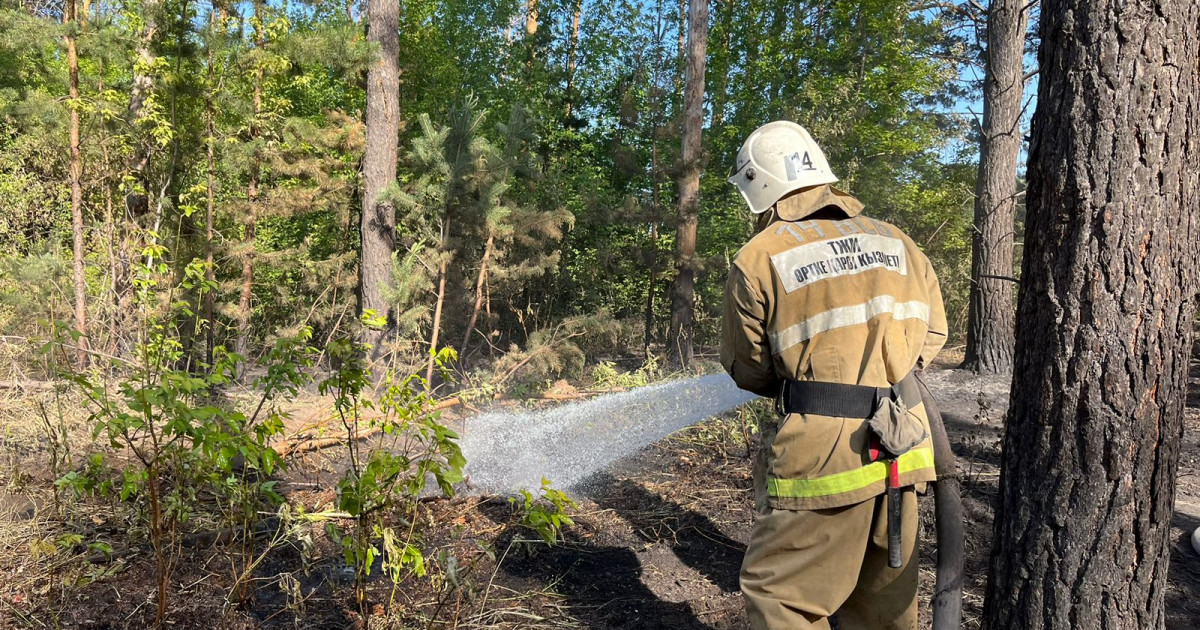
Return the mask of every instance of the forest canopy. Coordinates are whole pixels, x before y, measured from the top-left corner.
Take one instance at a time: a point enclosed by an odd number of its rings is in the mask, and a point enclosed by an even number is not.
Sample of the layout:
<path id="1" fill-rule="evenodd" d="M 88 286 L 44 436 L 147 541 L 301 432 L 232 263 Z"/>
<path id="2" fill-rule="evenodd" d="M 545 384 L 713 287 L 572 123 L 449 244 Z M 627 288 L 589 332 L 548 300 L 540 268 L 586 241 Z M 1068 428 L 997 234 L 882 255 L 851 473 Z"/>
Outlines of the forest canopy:
<path id="1" fill-rule="evenodd" d="M 752 232 L 752 221 L 735 189 L 725 181 L 739 144 L 755 127 L 774 119 L 791 119 L 811 129 L 845 188 L 865 202 L 867 215 L 896 223 L 926 248 L 942 281 L 955 338 L 966 326 L 977 124 L 968 111 L 979 87 L 965 78 L 978 59 L 977 37 L 966 9 L 934 9 L 896 0 L 864 2 L 714 1 L 709 14 L 696 252 L 688 261 L 674 255 L 686 43 L 686 3 L 572 0 L 421 0 L 400 2 L 397 179 L 381 195 L 397 214 L 391 282 L 384 293 L 393 319 L 386 347 L 415 366 L 427 360 L 436 306 L 444 306 L 439 345 L 456 348 L 464 365 L 564 341 L 618 351 L 665 342 L 672 280 L 680 267 L 695 270 L 696 341 L 713 344 L 728 262 Z M 148 272 L 163 290 L 151 308 L 168 309 L 172 300 L 191 305 L 175 312 L 188 352 L 202 357 L 218 345 L 259 356 L 280 332 L 311 325 L 319 341 L 356 327 L 367 72 L 381 52 L 365 35 L 366 7 L 354 3 L 137 0 L 80 4 L 75 21 L 64 21 L 65 3 L 3 0 L 0 7 L 0 333 L 10 340 L 44 338 L 52 321 L 72 319 L 72 234 L 70 114 L 78 114 L 86 330 L 90 348 L 117 356 L 129 350 L 139 277 Z M 67 40 L 77 47 L 77 98 L 70 95 Z M 186 276 L 195 263 L 213 289 L 207 296 Z M 556 359 L 545 367 L 551 373 L 573 364 Z"/>

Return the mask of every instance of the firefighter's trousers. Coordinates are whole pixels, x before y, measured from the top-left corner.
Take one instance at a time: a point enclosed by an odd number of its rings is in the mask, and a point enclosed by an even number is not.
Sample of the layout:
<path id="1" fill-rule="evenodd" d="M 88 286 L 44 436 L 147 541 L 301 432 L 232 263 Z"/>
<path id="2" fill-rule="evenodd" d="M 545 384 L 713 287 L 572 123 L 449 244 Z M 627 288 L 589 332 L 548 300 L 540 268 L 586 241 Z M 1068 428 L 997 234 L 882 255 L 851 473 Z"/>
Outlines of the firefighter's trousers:
<path id="1" fill-rule="evenodd" d="M 755 523 L 741 570 L 741 588 L 752 628 L 762 630 L 830 629 L 829 617 L 836 613 L 840 630 L 916 630 L 917 622 L 918 559 L 916 555 L 917 521 L 917 496 L 912 487 L 904 489 L 902 506 L 903 564 L 899 569 L 888 568 L 886 495 L 845 507 L 810 511 L 764 510 Z"/>

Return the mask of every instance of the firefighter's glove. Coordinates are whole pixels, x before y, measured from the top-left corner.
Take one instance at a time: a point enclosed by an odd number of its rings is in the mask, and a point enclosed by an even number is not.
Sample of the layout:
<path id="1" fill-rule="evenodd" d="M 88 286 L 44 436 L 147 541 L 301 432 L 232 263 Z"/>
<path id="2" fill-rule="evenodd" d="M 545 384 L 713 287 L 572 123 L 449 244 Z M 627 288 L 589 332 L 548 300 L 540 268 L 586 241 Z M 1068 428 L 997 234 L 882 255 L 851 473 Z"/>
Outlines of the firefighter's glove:
<path id="1" fill-rule="evenodd" d="M 868 426 L 878 437 L 881 445 L 891 456 L 898 457 L 909 451 L 930 436 L 918 417 L 911 413 L 903 402 L 882 397 L 874 413 L 868 420 Z"/>

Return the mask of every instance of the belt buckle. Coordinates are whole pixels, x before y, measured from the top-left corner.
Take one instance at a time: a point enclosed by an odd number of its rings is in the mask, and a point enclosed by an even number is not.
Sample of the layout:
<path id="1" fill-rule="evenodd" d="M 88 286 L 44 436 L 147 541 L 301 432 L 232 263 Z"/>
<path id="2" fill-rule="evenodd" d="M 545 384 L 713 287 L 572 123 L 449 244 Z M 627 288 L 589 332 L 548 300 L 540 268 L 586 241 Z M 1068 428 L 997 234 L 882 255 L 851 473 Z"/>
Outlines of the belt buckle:
<path id="1" fill-rule="evenodd" d="M 784 400 L 787 394 L 790 381 L 785 379 L 775 400 L 775 410 L 780 417 L 787 416 L 784 405 Z"/>

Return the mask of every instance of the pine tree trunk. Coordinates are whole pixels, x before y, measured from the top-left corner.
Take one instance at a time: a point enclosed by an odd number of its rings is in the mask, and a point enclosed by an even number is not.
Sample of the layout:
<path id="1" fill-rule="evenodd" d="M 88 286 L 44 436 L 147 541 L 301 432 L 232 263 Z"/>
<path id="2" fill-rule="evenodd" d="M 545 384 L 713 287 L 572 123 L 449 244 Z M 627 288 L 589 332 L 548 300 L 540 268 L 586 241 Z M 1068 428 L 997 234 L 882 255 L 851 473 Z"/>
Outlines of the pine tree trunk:
<path id="1" fill-rule="evenodd" d="M 494 234 L 489 234 L 481 261 L 481 265 L 477 279 L 475 291 L 475 300 L 472 312 L 467 324 L 463 340 L 460 349 L 460 356 L 465 356 L 468 343 L 473 332 L 483 305 L 484 297 L 484 285 L 487 277 L 489 261 L 493 251 L 494 243 Z"/>
<path id="2" fill-rule="evenodd" d="M 436 354 L 437 353 L 441 328 L 441 321 L 446 295 L 446 288 L 450 255 L 449 251 L 449 226 L 450 218 L 448 208 L 442 219 L 441 240 L 438 252 L 440 258 L 438 276 L 438 286 L 430 340 L 430 355 L 425 376 L 427 387 L 431 386 Z"/>
<path id="3" fill-rule="evenodd" d="M 1013 238 L 1016 201 L 1016 168 L 1022 141 L 1020 122 L 1024 84 L 1023 55 L 1028 12 L 1023 8 L 1026 0 L 991 0 L 987 19 L 987 45 L 979 169 L 977 183 L 967 346 L 964 367 L 980 373 L 1002 373 L 1012 368 L 1014 311 L 1012 283 L 1008 280 L 1013 270 Z"/>
<path id="4" fill-rule="evenodd" d="M 659 180 L 658 125 L 652 126 L 651 141 L 651 174 L 652 188 L 651 192 L 652 208 L 652 221 L 649 234 L 650 258 L 647 274 L 647 293 L 644 312 L 644 346 L 647 354 L 654 339 L 654 311 L 657 276 L 659 241 L 660 184 Z"/>
<path id="5" fill-rule="evenodd" d="M 715 2 L 713 7 L 718 14 L 717 20 L 720 24 L 720 45 L 724 55 L 718 67 L 714 69 L 717 73 L 716 85 L 710 84 L 710 92 L 712 96 L 712 111 L 710 128 L 715 129 L 723 125 L 725 118 L 729 87 L 730 56 L 732 48 L 731 33 L 733 26 L 733 13 L 739 10 L 740 5 L 727 0 L 723 3 Z"/>
<path id="6" fill-rule="evenodd" d="M 153 42 L 158 30 L 157 18 L 161 0 L 143 0 L 139 12 L 142 22 L 142 28 L 135 50 L 137 59 L 133 69 L 129 104 L 126 113 L 127 123 L 134 126 L 142 116 L 146 102 L 154 88 L 154 78 L 151 72 L 154 62 Z M 143 173 L 149 164 L 152 143 L 135 139 L 134 149 L 129 158 L 128 168 L 142 190 L 132 189 L 127 192 L 125 200 L 127 214 L 135 220 L 149 212 L 149 198 L 144 188 L 145 184 Z"/>
<path id="7" fill-rule="evenodd" d="M 67 50 L 68 72 L 68 85 L 70 104 L 69 127 L 70 178 L 72 215 L 74 304 L 75 327 L 80 336 L 77 342 L 77 365 L 81 370 L 87 366 L 87 340 L 84 230 L 82 208 L 82 161 L 80 145 L 79 82 L 79 65 L 75 32 L 77 21 L 75 0 L 65 0 L 63 18 L 69 29 L 64 37 Z"/>
<path id="8" fill-rule="evenodd" d="M 245 358 L 249 350 L 250 327 L 252 314 L 253 274 L 256 225 L 258 210 L 260 178 L 260 165 L 257 150 L 251 157 L 247 189 L 248 215 L 243 242 L 243 251 L 240 293 L 237 314 L 237 323 L 238 333 L 235 344 L 235 352 Z M 260 66 L 256 71 L 252 103 L 253 121 L 250 127 L 250 136 L 252 141 L 260 136 L 259 121 L 262 111 L 264 71 Z M 256 45 L 260 50 L 265 44 L 264 26 L 260 25 L 256 30 Z M 255 16 L 262 20 L 262 4 L 255 2 Z"/>
<path id="9" fill-rule="evenodd" d="M 399 3 L 394 0 L 369 0 L 367 38 L 380 46 L 380 60 L 368 69 L 366 92 L 366 141 L 363 162 L 363 206 L 361 220 L 360 295 L 360 313 L 370 310 L 381 316 L 387 316 L 389 331 L 394 321 L 384 290 L 392 281 L 392 257 L 395 250 L 396 228 L 395 212 L 392 203 L 380 200 L 380 194 L 396 180 L 400 120 L 399 95 Z M 379 357 L 386 330 L 369 330 L 364 333 L 364 341 L 373 346 L 374 356 Z"/>
<path id="10" fill-rule="evenodd" d="M 251 215 L 245 227 L 245 233 L 243 243 L 244 250 L 243 254 L 239 298 L 236 318 L 237 326 L 237 335 L 235 343 L 235 352 L 245 358 L 249 349 L 249 342 L 252 308 L 253 286 L 253 264 L 256 221 L 254 214 L 258 199 L 257 176 L 251 179 L 248 189 L 248 197 L 250 201 Z"/>
<path id="11" fill-rule="evenodd" d="M 206 145 L 206 204 L 205 227 L 205 280 L 211 284 L 215 282 L 214 255 L 215 156 L 215 112 L 212 92 L 215 88 L 214 65 L 214 58 L 211 43 L 207 53 L 207 79 L 205 103 Z M 205 322 L 205 355 L 207 364 L 212 365 L 214 357 L 214 346 L 215 338 L 214 305 L 215 297 L 212 290 L 206 290 L 203 299 L 203 318 Z M 210 13 L 210 32 L 218 23 L 217 10 L 214 6 Z"/>
<path id="12" fill-rule="evenodd" d="M 655 293 L 657 277 L 658 253 L 659 243 L 658 222 L 651 223 L 649 236 L 650 254 L 650 259 L 647 272 L 647 293 L 644 311 L 644 348 L 648 351 L 654 340 L 654 332 L 655 318 L 654 314 L 655 302 Z"/>
<path id="13" fill-rule="evenodd" d="M 1005 433 L 984 627 L 991 629 L 1148 629 L 1163 628 L 1173 505 L 1198 280 L 1196 251 L 1200 246 L 1200 154 L 1194 147 L 1200 124 L 1197 119 L 1200 0 L 1162 3 L 1134 0 L 1119 5 L 1072 0 L 1044 0 L 1041 16 L 1040 86 L 1029 161 L 1028 224 L 1020 294 L 1012 400 Z"/>
<path id="14" fill-rule="evenodd" d="M 137 225 L 149 211 L 149 202 L 144 173 L 151 160 L 151 145 L 135 135 L 132 150 L 126 162 L 126 169 L 134 184 L 127 188 L 123 198 L 124 212 L 119 224 L 119 243 L 116 247 L 115 275 L 113 282 L 114 311 L 112 328 L 117 334 L 114 339 L 114 353 L 121 354 L 129 350 L 130 339 L 119 334 L 137 329 L 132 322 L 135 305 L 133 282 L 134 259 L 141 248 L 136 241 Z M 132 71 L 129 104 L 125 113 L 126 124 L 134 127 L 143 116 L 145 104 L 154 88 L 154 78 L 148 69 L 154 64 L 153 41 L 158 31 L 157 19 L 162 0 L 143 0 L 139 13 L 142 20 L 142 27 L 135 49 L 137 59 Z"/>
<path id="15" fill-rule="evenodd" d="M 539 26 L 538 21 L 539 16 L 538 9 L 538 4 L 537 0 L 526 0 L 526 35 L 530 37 L 534 36 L 537 32 Z"/>
<path id="16" fill-rule="evenodd" d="M 574 83 L 576 64 L 576 59 L 580 29 L 580 22 L 582 11 L 582 0 L 575 0 L 567 61 L 565 100 L 565 118 L 569 124 L 572 115 L 574 96 Z"/>
<path id="17" fill-rule="evenodd" d="M 672 293 L 669 345 L 674 358 L 680 365 L 689 365 L 693 352 L 694 288 L 696 264 L 696 239 L 699 198 L 699 180 L 702 151 L 701 138 L 703 119 L 704 78 L 708 20 L 707 0 L 690 0 L 688 7 L 688 44 L 685 82 L 686 86 L 683 115 L 682 166 L 677 182 L 679 194 L 679 223 L 677 229 L 676 258 L 677 274 Z"/>

